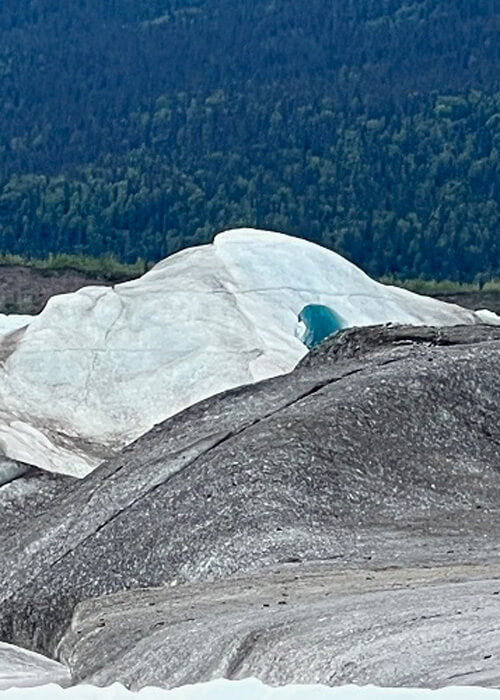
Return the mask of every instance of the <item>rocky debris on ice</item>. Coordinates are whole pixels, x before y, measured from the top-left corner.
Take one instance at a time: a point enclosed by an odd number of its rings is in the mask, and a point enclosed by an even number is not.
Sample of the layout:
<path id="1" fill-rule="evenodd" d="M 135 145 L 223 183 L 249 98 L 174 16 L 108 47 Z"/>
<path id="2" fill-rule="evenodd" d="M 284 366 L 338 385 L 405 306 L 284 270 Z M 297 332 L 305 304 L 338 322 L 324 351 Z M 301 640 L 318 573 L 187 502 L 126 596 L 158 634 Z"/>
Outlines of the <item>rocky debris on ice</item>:
<path id="1" fill-rule="evenodd" d="M 11 508 L 0 533 L 3 580 L 0 592 L 0 638 L 66 661 L 75 679 L 105 684 L 117 680 L 133 688 L 207 680 L 220 674 L 232 678 L 255 675 L 270 683 L 307 682 L 432 686 L 466 683 L 499 686 L 500 630 L 498 568 L 500 533 L 500 329 L 481 325 L 449 328 L 381 327 L 346 330 L 312 350 L 290 374 L 214 396 L 165 421 L 81 481 L 59 482 L 35 508 L 33 519 Z M 23 487 L 25 476 L 5 488 Z"/>

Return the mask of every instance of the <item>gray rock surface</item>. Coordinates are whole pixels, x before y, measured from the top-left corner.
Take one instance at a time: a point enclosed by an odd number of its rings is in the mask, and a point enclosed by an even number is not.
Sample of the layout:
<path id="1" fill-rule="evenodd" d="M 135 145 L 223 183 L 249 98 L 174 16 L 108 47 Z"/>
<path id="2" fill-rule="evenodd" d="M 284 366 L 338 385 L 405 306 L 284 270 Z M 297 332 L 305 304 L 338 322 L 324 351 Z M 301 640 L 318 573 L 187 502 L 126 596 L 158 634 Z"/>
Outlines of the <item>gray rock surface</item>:
<path id="1" fill-rule="evenodd" d="M 23 533 L 25 529 L 32 529 L 38 517 L 45 513 L 52 501 L 58 501 L 62 496 L 64 490 L 75 482 L 73 478 L 53 474 L 25 465 L 20 465 L 19 471 L 13 479 L 4 483 L 0 487 L 0 521 L 3 527 L 0 533 L 0 539 L 3 532 L 14 533 L 14 528 L 19 533 Z"/>
<path id="2" fill-rule="evenodd" d="M 233 677 L 258 674 L 268 681 L 374 682 L 437 685 L 447 682 L 499 683 L 500 621 L 497 591 L 500 484 L 500 329 L 476 326 L 446 329 L 386 327 L 348 331 L 316 348 L 291 374 L 214 397 L 164 422 L 85 479 L 61 490 L 31 522 L 12 511 L 0 535 L 2 582 L 0 593 L 0 638 L 67 659 L 77 679 L 120 680 L 137 687 L 153 681 L 167 686 L 223 674 Z"/>

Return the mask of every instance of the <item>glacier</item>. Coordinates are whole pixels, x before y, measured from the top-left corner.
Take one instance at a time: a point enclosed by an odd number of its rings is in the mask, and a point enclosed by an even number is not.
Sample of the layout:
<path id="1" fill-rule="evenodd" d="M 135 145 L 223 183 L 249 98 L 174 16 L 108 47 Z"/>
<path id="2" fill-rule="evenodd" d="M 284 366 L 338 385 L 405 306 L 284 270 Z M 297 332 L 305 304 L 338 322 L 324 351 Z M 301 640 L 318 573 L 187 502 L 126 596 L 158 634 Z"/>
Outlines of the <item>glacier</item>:
<path id="1" fill-rule="evenodd" d="M 134 697 L 123 689 L 150 688 L 151 697 L 189 697 L 185 684 L 214 680 L 256 678 L 271 686 L 312 683 L 441 688 L 449 684 L 471 684 L 451 697 L 496 697 L 472 686 L 499 688 L 498 566 L 500 469 L 499 373 L 500 329 L 482 325 L 432 328 L 399 325 L 349 329 L 314 348 L 290 374 L 214 396 L 161 424 L 81 481 L 36 471 L 0 490 L 5 496 L 1 534 L 0 639 L 49 655 L 70 670 L 72 683 L 104 687 L 24 690 L 24 697 Z M 245 681 L 245 685 L 195 686 L 192 698 L 212 691 L 212 697 L 257 697 L 310 697 L 316 689 L 293 686 L 279 691 Z M 408 690 L 317 688 L 318 697 L 342 697 L 341 693 L 378 693 L 378 697 L 411 697 Z M 26 669 L 20 650 L 0 651 L 0 673 L 5 685 L 13 685 L 13 665 Z M 33 492 L 43 480 L 54 482 L 56 490 L 41 495 Z M 413 697 L 450 697 L 449 690 L 416 692 Z M 49 680 L 42 663 L 30 677 L 41 684 Z M 24 501 L 15 493 L 25 482 L 30 491 Z M 174 695 L 151 687 L 180 688 Z"/>
<path id="2" fill-rule="evenodd" d="M 29 315 L 5 314 L 0 314 L 0 334 L 6 334 L 22 328 L 28 325 L 32 321 L 34 317 Z"/>
<path id="3" fill-rule="evenodd" d="M 278 687 L 269 687 L 255 679 L 232 681 L 218 679 L 207 683 L 181 687 L 171 690 L 149 687 L 133 693 L 117 683 L 106 688 L 83 685 L 64 689 L 54 684 L 33 688 L 12 689 L 0 692 L 0 700 L 132 700 L 136 699 L 141 700 L 500 700 L 500 690 L 471 687 L 449 687 L 436 690 L 417 689 L 346 686 L 334 688 L 318 685 L 293 685 Z"/>
<path id="4" fill-rule="evenodd" d="M 28 471 L 29 467 L 14 461 L 7 458 L 2 458 L 0 454 L 0 487 L 11 482 L 12 481 L 23 475 Z"/>
<path id="5" fill-rule="evenodd" d="M 57 684 L 64 687 L 69 685 L 71 681 L 70 672 L 64 665 L 31 651 L 14 646 L 0 641 L 0 697 L 10 694 L 1 692 L 10 688 L 35 687 L 47 684 Z"/>
<path id="6" fill-rule="evenodd" d="M 339 255 L 307 241 L 273 232 L 244 229 L 220 233 L 212 244 L 187 249 L 163 261 L 137 280 L 108 287 L 88 286 L 74 293 L 53 297 L 37 317 L 0 318 L 0 449 L 8 459 L 81 478 L 110 456 L 148 431 L 156 424 L 207 397 L 232 388 L 289 372 L 308 351 L 298 336 L 300 311 L 311 304 L 327 307 L 349 327 L 391 323 L 446 326 L 459 324 L 496 323 L 494 318 L 376 282 Z"/>

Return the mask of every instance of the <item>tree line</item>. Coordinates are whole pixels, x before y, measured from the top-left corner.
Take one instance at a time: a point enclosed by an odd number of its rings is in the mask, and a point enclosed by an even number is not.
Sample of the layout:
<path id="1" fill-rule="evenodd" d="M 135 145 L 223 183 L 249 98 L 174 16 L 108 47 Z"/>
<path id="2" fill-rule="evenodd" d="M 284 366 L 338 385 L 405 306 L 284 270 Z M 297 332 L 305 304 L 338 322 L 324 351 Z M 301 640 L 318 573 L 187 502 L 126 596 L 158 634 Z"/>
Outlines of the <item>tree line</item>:
<path id="1" fill-rule="evenodd" d="M 99 256 L 112 253 L 124 261 L 156 260 L 186 246 L 210 241 L 219 230 L 243 225 L 269 228 L 308 238 L 343 253 L 372 274 L 471 281 L 500 275 L 500 10 L 495 0 L 296 0 L 109 0 L 29 0 L 21 4 L 7 0 L 0 7 L 0 251 L 36 257 L 62 252 Z"/>

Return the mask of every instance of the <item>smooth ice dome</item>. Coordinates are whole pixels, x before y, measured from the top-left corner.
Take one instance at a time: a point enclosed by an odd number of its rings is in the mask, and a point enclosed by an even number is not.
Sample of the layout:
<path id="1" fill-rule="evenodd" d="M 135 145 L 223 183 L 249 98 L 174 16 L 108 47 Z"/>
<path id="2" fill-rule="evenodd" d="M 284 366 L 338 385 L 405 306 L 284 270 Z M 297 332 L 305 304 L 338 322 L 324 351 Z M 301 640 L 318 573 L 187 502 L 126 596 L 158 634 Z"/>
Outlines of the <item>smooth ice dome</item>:
<path id="1" fill-rule="evenodd" d="M 391 322 L 442 325 L 481 323 L 476 313 L 376 282 L 339 255 L 304 240 L 280 234 L 246 229 L 219 234 L 213 244 L 185 250 L 160 263 L 139 279 L 110 288 L 93 286 L 52 298 L 38 317 L 12 321 L 13 332 L 0 332 L 0 447 L 8 458 L 50 470 L 83 477 L 111 453 L 136 439 L 157 423 L 214 393 L 290 371 L 308 350 L 297 336 L 299 312 L 309 305 L 321 305 L 343 320 L 346 326 L 359 326 Z"/>

